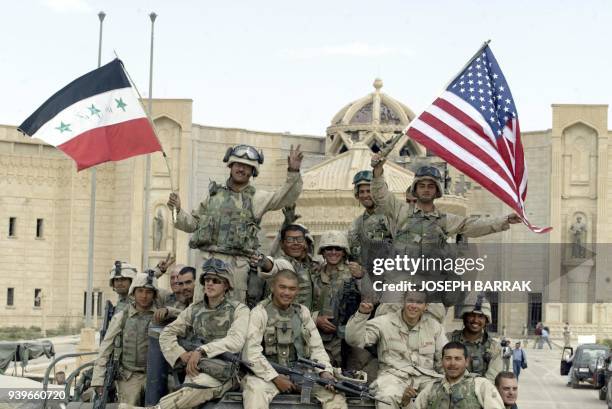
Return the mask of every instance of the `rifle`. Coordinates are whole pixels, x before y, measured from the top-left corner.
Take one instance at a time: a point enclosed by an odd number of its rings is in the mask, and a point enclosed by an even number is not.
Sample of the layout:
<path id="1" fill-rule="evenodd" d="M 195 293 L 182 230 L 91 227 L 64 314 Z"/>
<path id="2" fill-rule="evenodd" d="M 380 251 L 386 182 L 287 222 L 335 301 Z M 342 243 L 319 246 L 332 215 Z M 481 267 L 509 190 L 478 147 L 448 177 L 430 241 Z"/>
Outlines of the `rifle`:
<path id="1" fill-rule="evenodd" d="M 115 305 L 114 307 L 110 300 L 107 300 L 105 306 L 105 310 L 103 324 L 100 331 L 100 343 L 102 342 L 108 329 L 108 327 L 113 316 L 115 311 Z"/>
<path id="2" fill-rule="evenodd" d="M 115 340 L 115 347 L 112 351 L 106 366 L 103 389 L 101 394 L 94 393 L 93 409 L 104 409 L 108 401 L 114 402 L 117 401 L 116 390 L 113 384 L 117 374 L 119 366 L 120 354 L 114 353 L 118 346 L 117 343 L 119 343 L 119 347 L 121 347 L 121 337 L 117 337 Z"/>
<path id="3" fill-rule="evenodd" d="M 366 385 L 361 385 L 345 380 L 339 381 L 323 378 L 317 374 L 310 372 L 313 368 L 325 370 L 325 366 L 315 361 L 299 357 L 296 367 L 290 368 L 270 361 L 270 364 L 279 374 L 288 376 L 294 384 L 301 385 L 301 396 L 300 403 L 309 403 L 312 388 L 315 383 L 324 386 L 331 386 L 336 390 L 343 392 L 348 395 L 358 397 L 362 399 L 365 398 L 390 405 L 391 403 L 375 396 Z"/>
<path id="4" fill-rule="evenodd" d="M 396 133 L 393 137 L 393 138 L 386 142 L 379 152 L 380 160 L 384 159 L 388 156 L 395 146 L 399 141 L 405 134 L 404 132 L 399 132 L 401 133 Z M 374 163 L 371 164 L 374 165 Z"/>

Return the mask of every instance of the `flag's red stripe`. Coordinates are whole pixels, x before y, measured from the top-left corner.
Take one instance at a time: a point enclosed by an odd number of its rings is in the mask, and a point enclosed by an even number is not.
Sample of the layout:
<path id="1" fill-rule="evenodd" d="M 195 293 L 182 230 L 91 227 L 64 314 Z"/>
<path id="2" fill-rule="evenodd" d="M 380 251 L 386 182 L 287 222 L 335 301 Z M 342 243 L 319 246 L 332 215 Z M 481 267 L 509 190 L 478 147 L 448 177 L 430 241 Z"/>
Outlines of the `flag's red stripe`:
<path id="1" fill-rule="evenodd" d="M 502 168 L 499 163 L 480 147 L 469 140 L 460 133 L 449 126 L 439 118 L 426 111 L 418 118 L 422 121 L 438 131 L 445 137 L 449 139 L 456 144 L 480 159 L 491 171 L 499 175 L 502 179 L 506 181 L 512 190 L 518 189 L 515 183 Z"/>
<path id="2" fill-rule="evenodd" d="M 516 198 L 511 196 L 490 179 L 478 171 L 463 160 L 452 153 L 442 146 L 432 140 L 425 134 L 414 128 L 409 128 L 408 135 L 428 148 L 438 156 L 480 184 L 517 212 L 523 213 L 518 204 Z"/>
<path id="3" fill-rule="evenodd" d="M 163 150 L 159 143 L 147 118 L 140 118 L 113 125 L 92 129 L 79 135 L 57 147 L 76 161 L 78 170 L 82 170 L 95 165 L 109 161 L 116 161 L 139 155 Z"/>
<path id="4" fill-rule="evenodd" d="M 469 115 L 448 101 L 441 98 L 437 98 L 432 105 L 436 105 L 437 106 L 451 115 L 461 122 L 466 126 L 474 131 L 478 135 L 495 150 L 497 147 L 490 138 L 484 131 L 481 125 L 477 122 Z"/>

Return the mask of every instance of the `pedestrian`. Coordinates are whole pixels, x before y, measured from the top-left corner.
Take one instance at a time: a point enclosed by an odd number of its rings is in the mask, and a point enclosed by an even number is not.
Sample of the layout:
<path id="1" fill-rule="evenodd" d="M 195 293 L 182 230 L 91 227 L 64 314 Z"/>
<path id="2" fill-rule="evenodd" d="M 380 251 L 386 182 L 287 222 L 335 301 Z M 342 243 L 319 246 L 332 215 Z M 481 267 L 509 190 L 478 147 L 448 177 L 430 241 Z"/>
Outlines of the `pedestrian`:
<path id="1" fill-rule="evenodd" d="M 504 338 L 501 343 L 502 349 L 502 354 L 504 371 L 506 372 L 510 371 L 512 360 L 512 349 L 510 345 L 510 341 L 509 340 Z"/>
<path id="2" fill-rule="evenodd" d="M 527 362 L 526 355 L 524 351 L 521 347 L 521 343 L 516 341 L 515 348 L 512 352 L 513 367 L 513 371 L 516 377 L 517 381 L 518 381 L 521 370 L 527 368 Z"/>
<path id="3" fill-rule="evenodd" d="M 505 371 L 498 374 L 495 379 L 495 385 L 504 403 L 505 409 L 518 409 L 516 402 L 518 395 L 518 381 L 516 377 L 512 372 L 507 372 Z"/>
<path id="4" fill-rule="evenodd" d="M 563 335 L 564 343 L 564 347 L 571 347 L 571 339 L 570 341 L 571 334 L 571 330 L 569 322 L 565 322 L 565 324 L 563 328 Z"/>
<path id="5" fill-rule="evenodd" d="M 542 338 L 541 344 L 543 345 L 544 342 L 546 342 L 551 350 L 552 350 L 552 347 L 549 338 L 549 328 L 547 327 L 543 327 L 542 329 L 542 333 L 541 340 Z"/>
<path id="6" fill-rule="evenodd" d="M 542 349 L 542 323 L 538 322 L 535 329 L 534 333 L 535 337 L 534 342 L 534 350 L 537 346 L 537 349 Z"/>

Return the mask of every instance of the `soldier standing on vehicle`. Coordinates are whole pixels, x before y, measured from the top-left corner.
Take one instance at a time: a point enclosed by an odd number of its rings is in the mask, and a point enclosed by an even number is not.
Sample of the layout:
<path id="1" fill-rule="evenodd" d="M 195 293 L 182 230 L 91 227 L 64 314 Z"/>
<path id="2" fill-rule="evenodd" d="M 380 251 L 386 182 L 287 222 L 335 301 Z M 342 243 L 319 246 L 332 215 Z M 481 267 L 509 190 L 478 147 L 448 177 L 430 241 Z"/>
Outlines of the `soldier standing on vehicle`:
<path id="1" fill-rule="evenodd" d="M 463 320 L 463 328 L 452 332 L 447 335 L 450 341 L 460 342 L 466 346 L 470 358 L 468 366 L 469 372 L 486 378 L 493 383 L 498 373 L 502 371 L 503 365 L 502 349 L 500 344 L 491 337 L 486 329 L 487 325 L 491 322 L 491 310 L 490 303 L 481 295 L 476 296 L 472 294 L 465 301 L 461 307 L 460 314 Z"/>
<path id="2" fill-rule="evenodd" d="M 259 273 L 260 277 L 268 280 L 276 275 L 280 271 L 284 269 L 289 269 L 296 273 L 299 279 L 299 292 L 297 295 L 297 303 L 303 305 L 310 310 L 313 311 L 313 301 L 314 293 L 313 280 L 316 273 L 320 269 L 321 263 L 313 259 L 309 251 L 309 247 L 313 241 L 307 228 L 300 224 L 295 223 L 285 226 L 280 233 L 280 245 L 282 252 L 279 258 L 266 257 L 262 261 Z M 256 262 L 254 256 L 251 261 Z"/>
<path id="3" fill-rule="evenodd" d="M 98 356 L 95 362 L 93 376 L 91 384 L 99 395 L 102 392 L 107 364 L 111 357 L 120 357 L 117 384 L 119 402 L 134 405 L 139 404 L 144 391 L 146 379 L 145 373 L 146 369 L 148 342 L 148 328 L 154 313 L 154 299 L 158 290 L 156 280 L 153 276 L 142 273 L 136 275 L 130 288 L 128 295 L 133 297 L 133 302 L 126 308 L 114 315 L 104 339 L 100 345 Z"/>
<path id="4" fill-rule="evenodd" d="M 205 261 L 200 279 L 204 294 L 202 300 L 190 305 L 179 315 L 177 319 L 166 327 L 160 336 L 160 344 L 163 354 L 170 365 L 181 363 L 186 365 L 187 376 L 185 382 L 189 384 L 196 384 L 206 388 L 201 389 L 186 386 L 160 399 L 158 407 L 162 409 L 183 409 L 195 407 L 212 399 L 219 398 L 234 387 L 233 381 L 235 377 L 230 364 L 218 361 L 214 362 L 208 361 L 225 352 L 239 353 L 244 346 L 249 320 L 249 309 L 245 304 L 228 299 L 227 294 L 232 288 L 232 275 L 227 265 L 218 258 Z M 187 352 L 178 342 L 178 337 L 196 340 L 197 348 Z"/>
<path id="5" fill-rule="evenodd" d="M 266 409 L 274 397 L 279 393 L 287 393 L 298 390 L 296 386 L 288 377 L 278 374 L 270 364 L 272 362 L 286 366 L 293 366 L 299 357 L 315 360 L 326 367 L 318 375 L 323 378 L 333 379 L 333 370 L 319 334 L 307 308 L 295 302 L 299 288 L 297 275 L 292 270 L 280 270 L 271 280 L 272 297 L 262 302 L 251 311 L 247 342 L 245 348 L 246 360 L 253 364 L 252 373 L 243 378 L 243 404 L 245 409 Z M 344 396 L 315 384 L 311 392 L 322 404 L 323 409 L 348 409 Z"/>
<path id="6" fill-rule="evenodd" d="M 404 297 L 405 303 L 401 310 L 368 320 L 373 309 L 373 303 L 361 303 L 358 311 L 349 321 L 346 327 L 346 341 L 352 346 L 362 348 L 377 345 L 379 370 L 376 381 L 370 386 L 376 389 L 376 396 L 390 400 L 392 405 L 376 403 L 379 409 L 398 409 L 404 405 L 428 384 L 440 377 L 441 365 L 440 359 L 442 348 L 447 342 L 442 326 L 432 318 L 422 316 L 427 306 L 425 293 L 417 292 L 406 292 Z"/>
<path id="7" fill-rule="evenodd" d="M 385 215 L 381 212 L 377 211 L 377 207 L 372 197 L 370 187 L 372 179 L 372 171 L 368 170 L 362 170 L 354 175 L 353 181 L 355 198 L 359 201 L 360 205 L 365 209 L 362 215 L 358 216 L 353 222 L 348 234 L 349 243 L 351 256 L 363 266 L 365 266 L 365 261 L 362 256 L 362 248 L 367 241 L 383 241 L 391 244 L 392 236 L 389 230 L 389 224 Z"/>
<path id="8" fill-rule="evenodd" d="M 333 367 L 351 370 L 366 370 L 368 374 L 368 380 L 372 380 L 377 372 L 375 367 L 368 371 L 369 363 L 375 359 L 364 349 L 350 347 L 345 341 L 345 327 L 348 320 L 358 309 L 361 297 L 357 283 L 362 276 L 361 266 L 354 265 L 352 269 L 347 261 L 348 249 L 348 243 L 345 231 L 327 231 L 321 235 L 319 250 L 325 260 L 314 277 L 314 299 L 313 316 L 316 324 Z"/>
<path id="9" fill-rule="evenodd" d="M 303 156 L 299 146 L 294 150 L 292 145 L 288 158 L 288 172 L 285 184 L 274 193 L 256 190 L 250 183 L 250 179 L 258 175 L 260 166 L 264 160 L 263 153 L 248 145 L 238 145 L 228 149 L 223 160 L 230 168 L 230 176 L 224 185 L 212 182 L 207 193 L 197 208 L 190 214 L 182 208 L 179 196 L 175 193 L 171 193 L 167 204 L 169 208 L 177 210 L 176 228 L 192 234 L 189 244 L 191 248 L 200 249 L 203 259 L 218 258 L 230 265 L 234 275 L 234 287 L 232 298 L 241 302 L 245 301 L 248 281 L 249 265 L 249 257 L 259 248 L 258 235 L 261 220 L 265 213 L 271 210 L 277 210 L 292 204 L 297 200 L 302 188 L 300 169 Z M 194 301 L 199 301 L 202 292 L 197 283 Z"/>
<path id="10" fill-rule="evenodd" d="M 371 190 L 374 200 L 388 220 L 390 229 L 393 235 L 393 244 L 395 248 L 407 251 L 413 258 L 422 256 L 436 258 L 442 258 L 453 257 L 453 250 L 447 242 L 450 236 L 461 234 L 465 237 L 479 237 L 509 229 L 509 224 L 521 223 L 520 217 L 512 212 L 508 216 L 496 218 L 464 217 L 440 211 L 434 204 L 435 199 L 443 197 L 442 177 L 438 169 L 432 166 L 423 166 L 416 170 L 415 177 L 410 188 L 410 192 L 416 199 L 416 206 L 394 196 L 388 189 L 383 176 L 383 166 L 385 159 L 375 153 L 372 158 L 373 175 Z M 442 323 L 446 310 L 437 302 L 436 305 L 430 305 L 430 313 Z"/>
<path id="11" fill-rule="evenodd" d="M 426 386 L 424 390 L 419 393 L 415 401 L 410 404 L 409 409 L 437 409 L 441 408 L 454 409 L 504 409 L 504 404 L 500 395 L 493 383 L 482 377 L 475 377 L 467 372 L 469 361 L 468 352 L 464 344 L 452 341 L 444 346 L 443 351 L 442 363 L 444 370 L 444 377 Z"/>

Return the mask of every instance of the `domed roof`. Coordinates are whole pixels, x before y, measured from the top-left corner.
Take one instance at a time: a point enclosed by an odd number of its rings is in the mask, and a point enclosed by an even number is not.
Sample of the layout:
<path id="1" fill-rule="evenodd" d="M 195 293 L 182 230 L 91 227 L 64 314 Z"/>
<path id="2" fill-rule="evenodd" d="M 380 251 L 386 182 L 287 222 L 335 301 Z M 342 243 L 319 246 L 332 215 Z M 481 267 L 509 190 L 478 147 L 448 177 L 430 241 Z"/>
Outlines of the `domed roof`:
<path id="1" fill-rule="evenodd" d="M 350 192 L 349 196 L 352 197 L 353 187 L 352 181 L 355 174 L 362 170 L 371 170 L 370 164 L 372 153 L 368 146 L 362 143 L 357 143 L 352 146 L 350 150 L 322 162 L 307 170 L 303 175 L 303 193 L 317 191 L 318 192 L 325 191 Z M 414 174 L 410 171 L 388 161 L 385 165 L 385 178 L 391 192 L 404 192 L 413 180 Z"/>
<path id="2" fill-rule="evenodd" d="M 383 144 L 392 138 L 395 134 L 403 132 L 415 115 L 407 106 L 386 94 L 381 92 L 383 84 L 382 80 L 377 78 L 373 84 L 375 90 L 363 97 L 346 105 L 333 117 L 331 124 L 327 129 L 326 154 L 331 155 L 345 152 L 357 143 L 362 143 L 369 147 L 372 151 L 377 152 Z M 415 157 L 423 153 L 421 147 L 406 138 L 395 148 L 398 153 L 408 144 L 408 149 Z"/>

